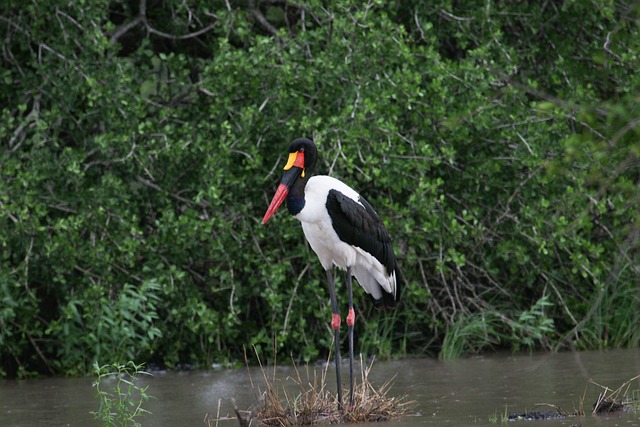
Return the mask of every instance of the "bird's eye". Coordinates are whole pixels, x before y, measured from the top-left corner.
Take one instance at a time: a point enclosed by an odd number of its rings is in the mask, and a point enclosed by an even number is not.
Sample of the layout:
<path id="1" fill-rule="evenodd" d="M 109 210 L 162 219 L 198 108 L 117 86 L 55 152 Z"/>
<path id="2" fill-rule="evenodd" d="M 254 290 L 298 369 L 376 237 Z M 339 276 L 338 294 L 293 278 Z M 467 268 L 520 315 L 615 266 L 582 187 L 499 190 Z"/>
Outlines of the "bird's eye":
<path id="1" fill-rule="evenodd" d="M 304 152 L 304 147 L 303 147 L 299 149 L 299 152 Z"/>

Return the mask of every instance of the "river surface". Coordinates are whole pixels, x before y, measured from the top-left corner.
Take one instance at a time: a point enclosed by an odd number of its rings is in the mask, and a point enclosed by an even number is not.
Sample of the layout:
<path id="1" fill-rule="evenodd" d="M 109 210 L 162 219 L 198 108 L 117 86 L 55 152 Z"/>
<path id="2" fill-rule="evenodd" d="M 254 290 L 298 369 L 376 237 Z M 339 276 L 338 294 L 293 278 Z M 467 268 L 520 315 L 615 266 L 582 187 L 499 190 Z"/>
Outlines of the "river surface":
<path id="1" fill-rule="evenodd" d="M 375 363 L 368 379 L 376 387 L 395 376 L 395 382 L 389 394 L 399 396 L 407 393 L 416 403 L 415 409 L 401 418 L 384 423 L 357 424 L 361 426 L 462 426 L 493 427 L 501 425 L 588 427 L 640 426 L 640 414 L 631 413 L 602 416 L 589 415 L 561 420 L 503 422 L 501 418 L 504 413 L 532 411 L 540 403 L 553 404 L 568 412 L 579 409 L 581 398 L 585 394 L 585 411 L 589 411 L 601 390 L 588 380 L 616 389 L 629 379 L 640 374 L 640 349 L 627 350 L 554 353 L 527 355 L 490 355 L 445 362 L 431 359 L 414 359 Z M 256 387 L 263 384 L 261 370 L 252 368 L 251 375 L 247 369 L 177 372 L 157 372 L 143 380 L 153 398 L 144 406 L 153 413 L 137 419 L 143 426 L 208 426 L 205 417 L 216 418 L 220 401 L 220 417 L 233 414 L 231 398 L 235 398 L 239 409 L 246 409 L 258 400 L 249 378 L 250 374 Z M 77 426 L 100 426 L 90 413 L 97 410 L 98 404 L 91 378 L 40 378 L 42 379 L 0 381 L 0 427 Z M 283 380 L 294 374 L 293 368 L 281 366 L 276 369 L 276 376 Z M 234 427 L 239 425 L 237 421 L 219 421 L 219 427 Z M 329 370 L 330 387 L 335 387 L 333 365 Z M 629 390 L 640 390 L 640 381 L 634 380 Z M 349 374 L 344 368 L 343 378 Z"/>

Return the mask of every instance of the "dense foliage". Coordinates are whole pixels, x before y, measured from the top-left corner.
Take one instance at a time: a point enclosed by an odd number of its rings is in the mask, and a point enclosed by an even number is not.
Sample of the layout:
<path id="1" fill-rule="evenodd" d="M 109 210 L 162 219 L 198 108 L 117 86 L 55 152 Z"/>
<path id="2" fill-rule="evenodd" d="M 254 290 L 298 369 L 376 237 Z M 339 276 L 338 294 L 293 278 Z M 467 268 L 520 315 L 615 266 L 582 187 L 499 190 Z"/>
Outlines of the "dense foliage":
<path id="1" fill-rule="evenodd" d="M 439 354 L 446 358 L 495 347 L 544 349 L 637 346 L 640 341 L 639 241 L 640 124 L 640 40 L 638 3 L 610 0 L 570 1 L 329 1 L 245 0 L 34 1 L 5 0 L 0 8 L 0 151 L 0 376 L 88 372 L 94 362 L 151 361 L 169 366 L 212 364 L 241 360 L 244 346 L 254 346 L 308 360 L 326 356 L 330 344 L 328 295 L 320 265 L 305 242 L 299 224 L 283 211 L 264 228 L 259 222 L 279 179 L 289 141 L 300 136 L 314 137 L 321 154 L 318 171 L 346 180 L 374 205 L 390 230 L 408 284 L 398 311 L 377 313 L 357 291 L 359 349 L 375 354 Z"/>

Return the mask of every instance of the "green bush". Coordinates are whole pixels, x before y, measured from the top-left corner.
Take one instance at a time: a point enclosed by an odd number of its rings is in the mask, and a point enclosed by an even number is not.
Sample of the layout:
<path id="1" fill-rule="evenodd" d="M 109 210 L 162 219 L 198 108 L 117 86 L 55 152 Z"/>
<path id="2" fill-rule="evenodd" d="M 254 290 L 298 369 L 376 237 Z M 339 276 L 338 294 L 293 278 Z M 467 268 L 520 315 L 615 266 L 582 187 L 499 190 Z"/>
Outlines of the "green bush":
<path id="1" fill-rule="evenodd" d="M 259 222 L 277 183 L 289 140 L 301 136 L 313 137 L 321 149 L 318 173 L 330 173 L 357 188 L 376 208 L 390 230 L 408 283 L 403 305 L 394 314 L 373 312 L 362 292 L 356 295 L 359 318 L 355 333 L 362 351 L 389 356 L 400 353 L 436 354 L 464 328 L 486 318 L 487 340 L 464 348 L 460 354 L 501 346 L 513 348 L 585 348 L 637 345 L 638 278 L 639 199 L 638 76 L 640 44 L 637 5 L 614 1 L 568 2 L 402 2 L 310 1 L 305 4 L 259 1 L 71 2 L 26 3 L 10 0 L 0 10 L 3 55 L 0 60 L 0 231 L 0 376 L 87 372 L 94 360 L 145 360 L 170 366 L 238 361 L 247 345 L 284 352 L 306 361 L 326 356 L 331 340 L 327 325 L 330 314 L 324 276 L 297 223 L 282 212 L 265 228 Z"/>

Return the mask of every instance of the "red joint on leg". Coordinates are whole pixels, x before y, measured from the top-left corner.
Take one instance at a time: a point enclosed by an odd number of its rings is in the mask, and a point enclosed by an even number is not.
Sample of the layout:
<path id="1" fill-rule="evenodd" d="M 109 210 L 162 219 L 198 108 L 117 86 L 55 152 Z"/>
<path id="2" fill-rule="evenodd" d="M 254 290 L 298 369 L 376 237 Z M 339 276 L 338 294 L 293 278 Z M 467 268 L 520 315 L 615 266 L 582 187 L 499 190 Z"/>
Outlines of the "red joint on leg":
<path id="1" fill-rule="evenodd" d="M 333 312 L 332 317 L 331 325 L 334 330 L 340 329 L 341 321 L 340 315 L 336 313 L 334 313 Z"/>
<path id="2" fill-rule="evenodd" d="M 348 314 L 346 318 L 347 325 L 349 326 L 353 326 L 355 323 L 355 312 L 353 308 L 350 308 Z"/>

